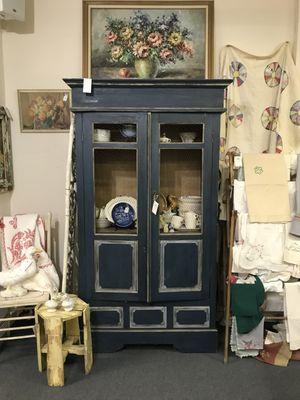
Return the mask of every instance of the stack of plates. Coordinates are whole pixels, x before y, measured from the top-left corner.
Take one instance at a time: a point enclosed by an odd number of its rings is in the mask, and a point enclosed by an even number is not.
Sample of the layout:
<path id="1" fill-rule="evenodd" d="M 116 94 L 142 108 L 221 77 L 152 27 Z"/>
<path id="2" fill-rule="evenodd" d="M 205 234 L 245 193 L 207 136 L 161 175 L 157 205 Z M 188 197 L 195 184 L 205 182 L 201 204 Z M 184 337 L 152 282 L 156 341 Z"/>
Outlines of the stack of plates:
<path id="1" fill-rule="evenodd" d="M 201 210 L 202 202 L 202 197 L 200 196 L 181 196 L 179 199 L 179 215 L 184 217 L 184 213 L 187 212 L 191 211 L 196 213 L 196 214 L 200 215 L 202 214 Z"/>
<path id="2" fill-rule="evenodd" d="M 126 228 L 131 226 L 137 218 L 137 202 L 135 198 L 127 196 L 118 196 L 107 203 L 105 207 L 105 215 L 108 220 L 109 221 L 119 227 Z"/>

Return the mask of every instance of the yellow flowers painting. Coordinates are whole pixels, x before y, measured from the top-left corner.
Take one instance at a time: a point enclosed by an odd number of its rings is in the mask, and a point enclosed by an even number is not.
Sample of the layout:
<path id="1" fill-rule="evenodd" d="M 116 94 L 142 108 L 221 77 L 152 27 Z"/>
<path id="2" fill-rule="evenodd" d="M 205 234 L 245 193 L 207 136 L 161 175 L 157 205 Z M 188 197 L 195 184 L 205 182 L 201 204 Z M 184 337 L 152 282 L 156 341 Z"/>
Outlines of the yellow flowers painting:
<path id="1" fill-rule="evenodd" d="M 70 126 L 70 93 L 67 91 L 57 90 L 44 90 L 40 91 L 20 90 L 19 91 L 20 126 L 22 132 L 34 132 L 67 131 Z"/>

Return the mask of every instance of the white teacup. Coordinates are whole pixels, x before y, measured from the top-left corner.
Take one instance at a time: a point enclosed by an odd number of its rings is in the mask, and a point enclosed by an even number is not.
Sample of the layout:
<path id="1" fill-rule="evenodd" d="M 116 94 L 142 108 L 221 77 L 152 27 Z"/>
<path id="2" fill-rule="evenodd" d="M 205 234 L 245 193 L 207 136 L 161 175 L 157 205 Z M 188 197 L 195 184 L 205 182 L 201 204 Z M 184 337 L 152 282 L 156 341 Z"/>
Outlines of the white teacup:
<path id="1" fill-rule="evenodd" d="M 184 219 L 185 218 L 176 215 L 174 216 L 173 216 L 171 220 L 171 224 L 172 224 L 175 230 L 179 230 L 181 227 L 183 223 Z"/>
<path id="2" fill-rule="evenodd" d="M 196 133 L 194 132 L 184 132 L 180 134 L 180 139 L 181 137 L 182 142 L 189 143 L 195 142 L 194 141 L 196 137 Z"/>
<path id="3" fill-rule="evenodd" d="M 191 211 L 185 213 L 184 216 L 185 225 L 186 229 L 196 229 L 199 224 L 200 220 L 200 216 L 197 214 Z"/>
<path id="4" fill-rule="evenodd" d="M 110 130 L 104 129 L 95 129 L 94 136 L 95 141 L 102 142 L 110 142 L 111 134 Z"/>

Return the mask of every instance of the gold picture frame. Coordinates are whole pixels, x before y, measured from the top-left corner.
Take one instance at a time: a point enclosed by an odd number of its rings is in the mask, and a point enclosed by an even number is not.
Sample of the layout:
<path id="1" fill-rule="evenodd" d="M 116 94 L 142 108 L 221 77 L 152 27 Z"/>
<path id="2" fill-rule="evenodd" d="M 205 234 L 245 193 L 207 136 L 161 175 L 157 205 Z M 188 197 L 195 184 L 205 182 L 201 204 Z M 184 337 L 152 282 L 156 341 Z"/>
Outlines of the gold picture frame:
<path id="1" fill-rule="evenodd" d="M 94 79 L 147 78 L 188 79 L 213 78 L 214 5 L 213 1 L 187 0 L 159 0 L 144 1 L 130 0 L 126 1 L 94 0 L 83 0 L 83 77 L 89 77 Z M 146 65 L 144 60 L 136 62 L 137 58 L 155 59 L 156 67 Z M 143 63 L 138 69 L 137 64 Z"/>
<path id="2" fill-rule="evenodd" d="M 55 89 L 35 89 L 31 90 L 21 89 L 18 92 L 19 113 L 20 123 L 20 131 L 23 133 L 42 133 L 69 132 L 71 120 L 70 108 L 71 106 L 71 90 Z"/>

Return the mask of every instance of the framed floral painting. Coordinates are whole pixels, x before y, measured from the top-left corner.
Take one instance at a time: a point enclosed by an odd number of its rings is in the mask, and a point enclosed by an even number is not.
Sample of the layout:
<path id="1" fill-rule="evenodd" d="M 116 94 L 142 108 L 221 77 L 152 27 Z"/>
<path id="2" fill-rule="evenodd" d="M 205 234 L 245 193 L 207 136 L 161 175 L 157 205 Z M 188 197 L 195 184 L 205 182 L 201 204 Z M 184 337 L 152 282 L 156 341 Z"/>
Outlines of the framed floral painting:
<path id="1" fill-rule="evenodd" d="M 104 79 L 138 78 L 147 79 L 161 78 L 172 79 L 195 79 L 212 77 L 213 61 L 213 1 L 200 1 L 196 0 L 184 1 L 152 1 L 97 1 L 83 0 L 83 76 Z"/>
<path id="2" fill-rule="evenodd" d="M 19 109 L 20 119 L 20 126 L 21 132 L 27 133 L 42 132 L 65 132 L 69 131 L 70 125 L 70 99 L 71 93 L 67 90 L 18 90 Z"/>

